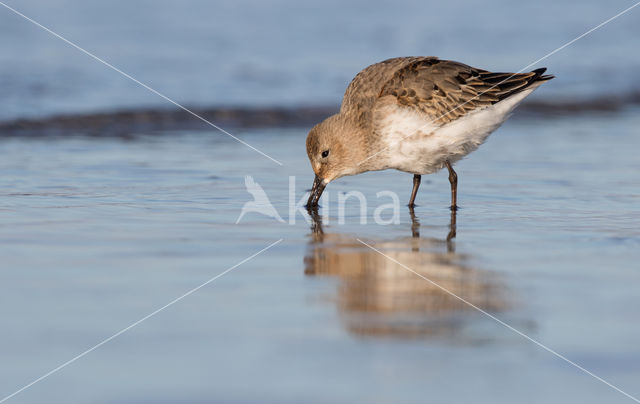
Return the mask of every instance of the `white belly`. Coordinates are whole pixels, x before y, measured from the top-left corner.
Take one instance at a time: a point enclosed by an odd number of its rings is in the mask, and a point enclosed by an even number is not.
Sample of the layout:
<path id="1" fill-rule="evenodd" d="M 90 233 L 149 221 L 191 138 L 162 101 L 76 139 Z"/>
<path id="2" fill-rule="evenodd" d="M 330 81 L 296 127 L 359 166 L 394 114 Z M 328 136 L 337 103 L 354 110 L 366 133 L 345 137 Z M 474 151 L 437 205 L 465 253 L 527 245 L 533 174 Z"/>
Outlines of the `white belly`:
<path id="1" fill-rule="evenodd" d="M 379 157 L 384 168 L 392 168 L 415 174 L 430 174 L 443 168 L 447 160 L 453 164 L 479 147 L 488 137 L 495 130 L 508 118 L 511 111 L 538 86 L 536 85 L 502 101 L 469 114 L 443 126 L 434 125 L 428 116 L 409 108 L 397 105 L 389 106 L 385 112 L 385 118 L 381 119 L 378 127 L 381 135 L 382 144 L 386 147 Z"/>

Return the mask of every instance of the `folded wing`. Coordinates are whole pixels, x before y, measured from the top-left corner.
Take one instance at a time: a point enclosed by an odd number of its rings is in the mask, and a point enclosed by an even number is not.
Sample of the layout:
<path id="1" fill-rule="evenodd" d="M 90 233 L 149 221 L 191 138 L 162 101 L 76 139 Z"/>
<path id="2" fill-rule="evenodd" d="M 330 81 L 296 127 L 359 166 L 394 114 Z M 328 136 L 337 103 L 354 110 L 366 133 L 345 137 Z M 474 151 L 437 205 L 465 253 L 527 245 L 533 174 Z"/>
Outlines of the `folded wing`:
<path id="1" fill-rule="evenodd" d="M 410 61 L 397 70 L 393 75 L 381 88 L 378 98 L 393 97 L 399 105 L 418 110 L 430 117 L 434 124 L 443 125 L 455 120 L 471 112 L 499 102 L 525 89 L 534 83 L 551 79 L 553 76 L 543 75 L 546 69 L 542 68 L 526 73 L 495 73 L 479 69 L 457 62 L 437 59 L 433 56 Z"/>

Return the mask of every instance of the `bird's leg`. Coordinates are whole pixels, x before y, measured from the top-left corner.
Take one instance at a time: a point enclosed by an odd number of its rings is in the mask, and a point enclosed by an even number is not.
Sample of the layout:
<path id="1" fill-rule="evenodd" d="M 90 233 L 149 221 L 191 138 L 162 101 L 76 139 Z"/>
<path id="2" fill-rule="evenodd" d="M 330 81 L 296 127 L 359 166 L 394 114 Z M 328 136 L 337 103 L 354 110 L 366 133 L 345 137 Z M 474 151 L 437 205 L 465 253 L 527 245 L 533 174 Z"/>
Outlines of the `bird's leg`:
<path id="1" fill-rule="evenodd" d="M 411 208 L 415 206 L 415 200 L 421 181 L 421 175 L 417 174 L 414 174 L 413 181 L 413 187 L 410 199 L 408 206 Z"/>
<path id="2" fill-rule="evenodd" d="M 458 206 L 457 205 L 457 184 L 458 180 L 456 172 L 453 169 L 449 161 L 446 159 L 445 164 L 448 169 L 449 173 L 449 179 L 451 186 L 451 210 L 457 210 Z"/>

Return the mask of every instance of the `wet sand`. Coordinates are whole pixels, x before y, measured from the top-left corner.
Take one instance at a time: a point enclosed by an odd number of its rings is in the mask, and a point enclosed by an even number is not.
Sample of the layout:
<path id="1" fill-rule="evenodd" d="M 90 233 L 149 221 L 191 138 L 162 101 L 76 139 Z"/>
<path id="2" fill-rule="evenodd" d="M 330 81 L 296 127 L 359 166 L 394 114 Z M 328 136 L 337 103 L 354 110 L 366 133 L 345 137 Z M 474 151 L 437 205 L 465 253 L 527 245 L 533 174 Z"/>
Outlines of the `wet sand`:
<path id="1" fill-rule="evenodd" d="M 285 163 L 281 167 L 217 132 L 180 130 L 123 139 L 110 136 L 6 137 L 0 141 L 0 256 L 0 313 L 5 331 L 0 334 L 0 390 L 9 393 L 282 237 L 283 242 L 16 397 L 14 402 L 176 403 L 181 402 L 420 402 L 424 401 L 518 403 L 556 402 L 625 403 L 628 399 L 358 243 L 358 237 L 423 275 L 438 282 L 637 397 L 640 376 L 638 266 L 640 258 L 640 165 L 637 109 L 609 115 L 583 114 L 548 119 L 521 117 L 507 122 L 483 147 L 458 165 L 460 210 L 456 218 L 456 238 L 450 239 L 449 187 L 445 173 L 424 177 L 414 220 L 403 207 L 400 224 L 380 227 L 371 221 L 379 190 L 391 190 L 408 199 L 412 176 L 390 171 L 345 178 L 328 185 L 329 215 L 320 234 L 299 214 L 291 225 L 251 212 L 235 225 L 242 205 L 252 197 L 245 190 L 244 175 L 252 175 L 288 222 L 289 176 L 296 176 L 296 197 L 301 199 L 313 180 L 303 148 L 306 128 L 243 129 L 238 136 Z M 336 206 L 338 192 L 361 190 L 370 201 L 368 223 L 360 225 L 356 200 L 347 207 L 345 225 L 338 224 Z"/>
<path id="2" fill-rule="evenodd" d="M 517 71 L 627 7 L 601 0 L 520 2 L 492 0 L 477 4 L 408 0 L 371 4 L 362 1 L 286 2 L 228 2 L 159 0 L 132 2 L 81 2 L 77 0 L 3 0 L 10 5 L 284 163 L 277 165 L 9 11 L 0 12 L 0 233 L 0 399 L 276 241 L 284 241 L 18 395 L 10 403 L 425 403 L 626 403 L 630 400 L 420 278 L 431 279 L 635 396 L 640 397 L 640 293 L 640 145 L 638 7 L 530 68 L 546 66 L 557 78 L 531 96 L 484 146 L 458 165 L 460 209 L 453 224 L 449 209 L 449 186 L 445 173 L 424 177 L 415 214 L 401 208 L 399 225 L 379 226 L 372 220 L 379 190 L 392 190 L 407 202 L 412 176 L 391 171 L 341 179 L 327 186 L 329 217 L 320 226 L 288 213 L 290 176 L 295 176 L 295 199 L 301 199 L 313 180 L 303 145 L 309 127 L 335 111 L 348 82 L 366 65 L 399 55 L 435 55 L 495 71 Z M 249 195 L 243 182 L 249 174 L 262 186 L 286 224 L 251 212 L 235 223 Z M 338 224 L 337 194 L 356 189 L 369 200 L 367 224 L 360 224 L 357 201 L 347 204 L 345 225 Z M 358 242 L 360 238 L 416 272 L 412 273 Z"/>

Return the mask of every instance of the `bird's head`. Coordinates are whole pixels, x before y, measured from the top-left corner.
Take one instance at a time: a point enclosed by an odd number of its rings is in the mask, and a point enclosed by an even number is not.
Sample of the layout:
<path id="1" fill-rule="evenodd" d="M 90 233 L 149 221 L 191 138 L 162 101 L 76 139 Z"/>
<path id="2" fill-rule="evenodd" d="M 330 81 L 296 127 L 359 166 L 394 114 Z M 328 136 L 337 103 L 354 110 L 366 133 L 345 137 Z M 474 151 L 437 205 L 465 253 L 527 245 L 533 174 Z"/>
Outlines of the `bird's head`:
<path id="1" fill-rule="evenodd" d="M 357 132 L 337 114 L 328 118 L 311 129 L 306 140 L 306 147 L 309 160 L 316 176 L 308 202 L 308 207 L 316 206 L 325 186 L 331 181 L 344 176 L 357 174 L 363 171 L 359 164 L 365 157 L 365 152 Z"/>

